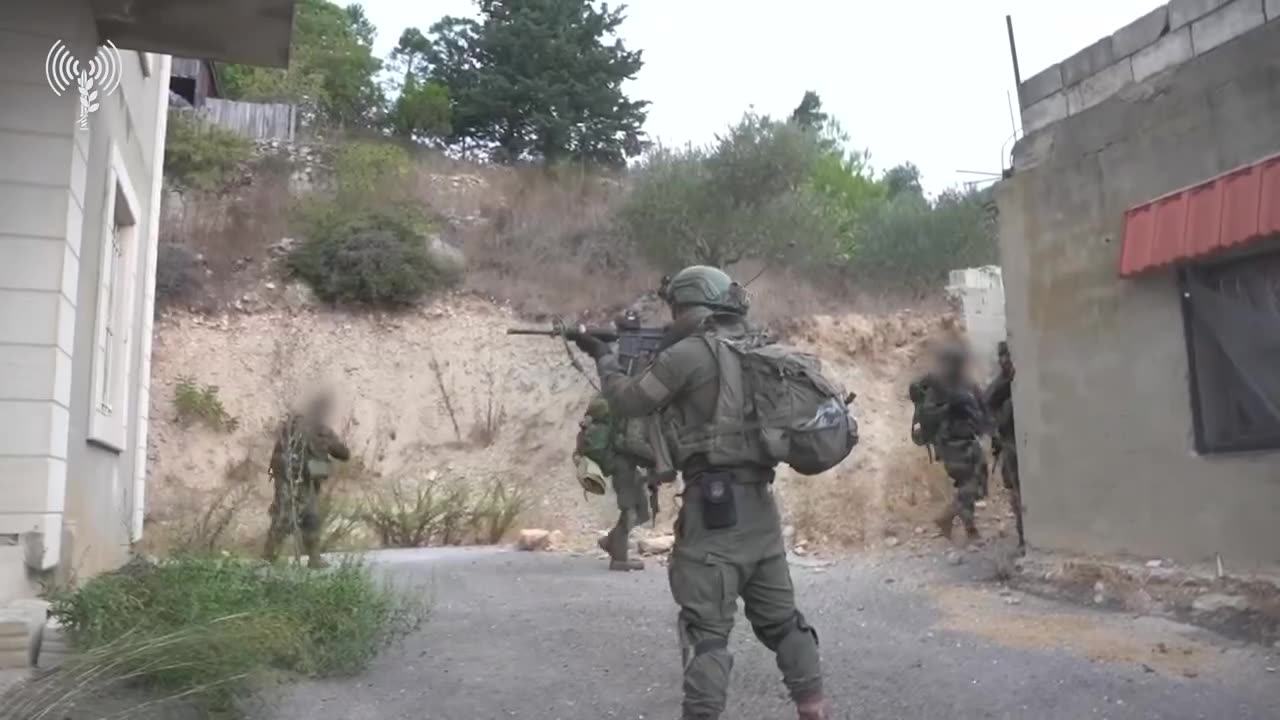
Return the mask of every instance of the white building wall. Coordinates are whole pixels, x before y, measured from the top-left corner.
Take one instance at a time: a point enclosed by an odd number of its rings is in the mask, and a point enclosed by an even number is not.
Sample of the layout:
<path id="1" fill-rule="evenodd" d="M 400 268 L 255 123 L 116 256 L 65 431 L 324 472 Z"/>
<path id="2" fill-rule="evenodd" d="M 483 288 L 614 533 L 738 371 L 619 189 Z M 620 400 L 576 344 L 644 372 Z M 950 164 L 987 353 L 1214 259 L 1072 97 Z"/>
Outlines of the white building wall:
<path id="1" fill-rule="evenodd" d="M 969 344 L 975 356 L 975 364 L 984 379 L 994 373 L 996 365 L 996 352 L 998 343 L 1006 339 L 1005 298 L 1001 267 L 993 266 L 952 270 L 947 290 L 961 305 Z"/>
<path id="2" fill-rule="evenodd" d="M 87 129 L 78 128 L 78 97 L 75 88 L 59 97 L 47 85 L 44 66 L 51 44 L 60 39 L 82 63 L 93 57 L 100 41 L 88 0 L 5 0 L 0 3 L 0 303 L 0 546 L 18 544 L 32 570 L 46 571 L 75 559 L 74 571 L 87 575 L 123 561 L 140 499 L 134 491 L 136 474 L 144 467 L 134 456 L 146 444 L 142 429 L 147 399 L 156 230 L 169 58 L 121 50 L 122 83 L 112 95 L 100 97 Z M 137 230 L 123 276 L 122 299 L 129 311 L 120 326 L 122 387 L 119 442 L 112 447 L 93 443 L 95 341 L 99 336 L 99 289 L 104 248 L 111 245 L 104 215 L 115 194 L 107 181 L 113 166 L 126 176 L 133 190 Z M 33 587 L 14 587 L 12 566 L 0 568 L 0 602 L 31 592 Z M 13 564 L 13 552 L 0 553 L 0 563 Z M 62 546 L 74 537 L 75 549 Z"/>

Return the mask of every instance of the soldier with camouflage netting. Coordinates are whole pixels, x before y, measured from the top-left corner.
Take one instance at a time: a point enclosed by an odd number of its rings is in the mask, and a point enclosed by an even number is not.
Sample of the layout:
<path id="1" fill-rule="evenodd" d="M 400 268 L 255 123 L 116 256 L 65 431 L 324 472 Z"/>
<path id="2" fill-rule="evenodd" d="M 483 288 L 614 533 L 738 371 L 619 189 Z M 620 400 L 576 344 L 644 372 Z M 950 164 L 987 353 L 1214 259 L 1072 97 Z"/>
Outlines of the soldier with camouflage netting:
<path id="1" fill-rule="evenodd" d="M 645 491 L 645 483 L 635 461 L 624 454 L 619 447 L 619 422 L 610 415 L 608 403 L 603 396 L 596 396 L 589 405 L 577 439 L 577 454 L 594 462 L 603 474 L 611 479 L 619 511 L 619 516 L 614 528 L 599 541 L 599 547 L 610 555 L 610 570 L 619 571 L 643 570 L 644 566 L 642 559 L 629 557 L 631 530 L 650 519 L 650 510 Z"/>
<path id="2" fill-rule="evenodd" d="M 955 497 L 935 520 L 940 536 L 950 537 L 956 518 L 960 519 L 970 540 L 979 538 L 975 517 L 975 503 L 986 494 L 988 463 L 979 438 L 988 431 L 989 420 L 981 392 L 968 376 L 969 357 L 966 348 L 957 341 L 942 346 L 937 355 L 935 370 L 911 383 L 908 394 L 917 408 L 913 420 L 912 437 L 914 442 L 934 448 L 955 488 Z"/>
<path id="3" fill-rule="evenodd" d="M 332 459 L 343 461 L 350 459 L 350 451 L 326 421 L 332 408 L 332 399 L 328 393 L 318 393 L 306 406 L 303 412 L 291 412 L 279 427 L 268 471 L 274 483 L 274 498 L 269 510 L 271 519 L 264 555 L 269 562 L 275 562 L 282 542 L 296 531 L 300 534 L 303 552 L 308 556 L 310 568 L 324 568 L 326 564 L 321 556 L 321 533 L 324 525 L 320 510 L 320 495 L 322 482 L 332 474 Z"/>

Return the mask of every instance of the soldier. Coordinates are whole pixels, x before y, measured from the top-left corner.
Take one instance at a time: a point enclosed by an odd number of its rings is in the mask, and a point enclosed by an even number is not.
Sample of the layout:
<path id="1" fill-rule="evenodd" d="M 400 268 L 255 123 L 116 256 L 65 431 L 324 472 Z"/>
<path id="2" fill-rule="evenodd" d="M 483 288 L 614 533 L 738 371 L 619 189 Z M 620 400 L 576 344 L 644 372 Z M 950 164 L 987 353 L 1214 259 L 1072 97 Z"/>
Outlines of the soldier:
<path id="1" fill-rule="evenodd" d="M 950 537 L 956 517 L 960 518 L 970 541 L 980 538 L 975 519 L 975 503 L 983 494 L 988 468 L 980 437 L 985 431 L 988 421 L 979 390 L 968 378 L 968 354 L 960 344 L 948 344 L 939 351 L 936 370 L 911 384 L 910 395 L 917 405 L 916 419 L 920 426 L 911 433 L 915 442 L 934 446 L 955 488 L 955 497 L 935 521 L 942 537 Z"/>
<path id="2" fill-rule="evenodd" d="M 1015 370 L 1007 342 L 1002 340 L 998 345 L 999 373 L 989 386 L 985 394 L 987 407 L 993 418 L 996 430 L 992 438 L 992 455 L 1000 461 L 1002 480 L 1010 495 L 1010 502 L 1015 517 L 1019 550 L 1025 550 L 1025 540 L 1023 524 L 1023 511 L 1021 499 L 1012 391 Z"/>
<path id="3" fill-rule="evenodd" d="M 634 377 L 626 376 L 607 344 L 585 335 L 576 341 L 581 349 L 596 360 L 604 394 L 614 414 L 635 419 L 658 412 L 669 453 L 657 466 L 673 463 L 684 479 L 683 503 L 675 527 L 676 541 L 669 567 L 670 590 L 680 609 L 678 625 L 684 661 L 683 720 L 716 720 L 724 711 L 732 663 L 728 645 L 739 596 L 756 636 L 773 652 L 801 720 L 826 720 L 829 712 L 824 696 L 817 633 L 797 609 L 772 484 L 775 469 L 752 434 L 716 432 L 735 413 L 741 418 L 744 393 L 740 378 L 720 374 L 716 337 L 747 338 L 747 300 L 743 289 L 718 268 L 696 266 L 683 269 L 665 285 L 662 295 L 672 311 L 673 325 L 660 353 L 646 372 Z"/>
<path id="4" fill-rule="evenodd" d="M 272 562 L 276 559 L 281 542 L 295 531 L 300 531 L 303 548 L 308 557 L 310 568 L 322 568 L 327 565 L 321 556 L 320 535 L 324 522 L 320 515 L 319 499 L 322 482 L 331 474 L 331 457 L 344 462 L 350 458 L 349 449 L 326 423 L 332 404 L 331 398 L 324 392 L 311 399 L 303 413 L 290 413 L 279 428 L 269 468 L 274 484 L 274 499 L 270 508 L 271 523 L 264 553 L 265 560 Z"/>
<path id="5" fill-rule="evenodd" d="M 636 464 L 619 451 L 617 444 L 618 424 L 611 418 L 607 401 L 601 396 L 596 396 L 589 405 L 577 439 L 577 452 L 595 462 L 603 473 L 611 478 L 619 511 L 619 517 L 614 528 L 598 544 L 611 557 L 609 569 L 613 571 L 643 570 L 644 562 L 637 558 L 629 558 L 630 534 L 633 528 L 649 520 L 649 508 L 644 486 Z"/>

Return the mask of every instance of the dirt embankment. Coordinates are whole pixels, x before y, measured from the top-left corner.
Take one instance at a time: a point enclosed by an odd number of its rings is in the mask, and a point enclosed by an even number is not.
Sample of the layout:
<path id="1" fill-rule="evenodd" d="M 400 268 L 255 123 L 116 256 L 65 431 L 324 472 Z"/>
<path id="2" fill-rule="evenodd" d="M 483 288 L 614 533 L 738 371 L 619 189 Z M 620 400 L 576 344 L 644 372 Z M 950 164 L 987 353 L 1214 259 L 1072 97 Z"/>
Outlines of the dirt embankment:
<path id="1" fill-rule="evenodd" d="M 154 543 L 183 534 L 234 487 L 237 507 L 223 538 L 255 545 L 265 530 L 269 484 L 265 472 L 273 428 L 284 408 L 315 387 L 329 386 L 338 397 L 337 429 L 345 434 L 357 459 L 350 493 L 355 500 L 380 485 L 445 480 L 478 488 L 495 480 L 528 489 L 534 501 L 519 523 L 563 530 L 572 545 L 583 546 L 611 524 L 614 514 L 612 498 L 584 498 L 573 479 L 571 455 L 576 426 L 593 388 L 570 364 L 564 346 L 558 340 L 505 336 L 506 327 L 524 324 L 507 308 L 467 296 L 454 296 L 401 316 L 351 316 L 304 305 L 214 317 L 177 312 L 156 322 L 148 515 Z M 828 314 L 793 322 L 788 329 L 793 343 L 817 353 L 857 397 L 855 408 L 863 440 L 852 456 L 833 472 L 813 478 L 783 477 L 778 485 L 797 540 L 816 545 L 858 545 L 890 533 L 908 533 L 944 496 L 945 480 L 908 438 L 910 411 L 902 388 L 918 364 L 924 342 L 950 322 L 944 316 L 900 312 L 880 315 Z M 175 421 L 174 391 L 180 378 L 215 387 L 225 410 L 239 422 L 230 433 Z"/>

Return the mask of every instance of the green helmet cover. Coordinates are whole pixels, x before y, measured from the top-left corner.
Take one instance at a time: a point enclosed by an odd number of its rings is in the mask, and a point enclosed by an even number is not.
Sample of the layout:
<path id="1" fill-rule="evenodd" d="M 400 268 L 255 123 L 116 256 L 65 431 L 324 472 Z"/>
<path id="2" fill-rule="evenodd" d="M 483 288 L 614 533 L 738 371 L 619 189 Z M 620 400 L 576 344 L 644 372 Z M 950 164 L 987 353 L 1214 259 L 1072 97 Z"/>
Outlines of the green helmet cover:
<path id="1" fill-rule="evenodd" d="M 718 311 L 745 314 L 748 307 L 745 291 L 726 273 L 718 268 L 702 265 L 686 267 L 671 278 L 664 288 L 664 299 L 673 306 L 692 305 L 708 307 Z"/>

